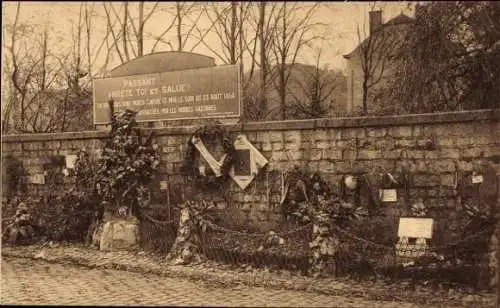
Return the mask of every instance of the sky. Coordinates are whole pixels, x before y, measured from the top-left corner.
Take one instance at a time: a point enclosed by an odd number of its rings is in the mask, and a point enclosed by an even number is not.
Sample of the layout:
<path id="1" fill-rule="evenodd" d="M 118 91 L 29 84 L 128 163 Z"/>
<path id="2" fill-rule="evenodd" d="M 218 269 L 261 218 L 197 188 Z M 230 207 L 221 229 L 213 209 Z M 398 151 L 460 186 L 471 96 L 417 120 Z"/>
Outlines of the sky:
<path id="1" fill-rule="evenodd" d="M 368 12 L 373 8 L 383 10 L 383 21 L 385 22 L 401 13 L 413 17 L 413 11 L 408 6 L 408 2 L 321 2 L 312 20 L 324 24 L 323 32 L 327 34 L 326 39 L 316 45 L 322 49 L 321 65 L 341 70 L 345 69 L 345 61 L 342 56 L 353 50 L 359 42 L 357 27 L 368 23 Z M 72 27 L 77 21 L 78 15 L 81 2 L 36 2 L 22 1 L 21 5 L 20 22 L 27 21 L 41 26 L 48 25 L 57 44 L 63 45 L 72 40 Z M 162 32 L 171 17 L 164 10 L 168 10 L 173 4 L 166 2 L 161 2 L 159 6 L 162 10 L 157 10 L 145 26 L 146 31 L 157 35 Z M 97 14 L 93 22 L 93 32 L 91 36 L 92 44 L 95 48 L 103 38 L 106 30 L 106 22 L 105 15 L 101 2 L 88 2 L 89 5 L 94 7 Z M 3 1 L 2 25 L 11 24 L 15 16 L 17 2 L 9 2 Z M 315 64 L 315 50 L 305 50 L 298 62 L 309 64 Z M 193 51 L 202 54 L 214 56 L 208 48 L 200 44 Z M 216 50 L 219 44 L 213 36 L 207 38 L 207 43 Z M 149 53 L 154 39 L 145 39 L 145 53 Z M 209 27 L 210 21 L 206 18 L 201 18 L 197 23 L 202 27 Z M 175 45 L 175 31 L 165 37 Z M 156 51 L 164 51 L 169 50 L 168 45 L 164 44 Z M 138 3 L 130 3 L 131 12 L 135 12 Z M 147 15 L 152 4 L 146 2 L 145 9 Z M 187 44 L 187 50 L 195 43 L 194 39 Z M 103 62 L 105 57 L 99 56 L 96 62 Z M 216 64 L 223 64 L 216 57 Z M 116 7 L 122 3 L 114 1 Z M 311 3 L 304 2 L 303 5 L 311 5 Z M 114 63 L 119 64 L 116 58 Z"/>

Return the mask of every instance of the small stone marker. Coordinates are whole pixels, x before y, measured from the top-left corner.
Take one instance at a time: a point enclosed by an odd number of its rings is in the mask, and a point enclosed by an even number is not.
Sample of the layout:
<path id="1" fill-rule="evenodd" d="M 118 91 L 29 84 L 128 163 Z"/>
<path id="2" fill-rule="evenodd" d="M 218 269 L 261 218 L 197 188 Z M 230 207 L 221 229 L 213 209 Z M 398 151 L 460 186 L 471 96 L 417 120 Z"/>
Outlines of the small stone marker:
<path id="1" fill-rule="evenodd" d="M 139 221 L 131 221 L 123 219 L 124 220 L 112 220 L 105 223 L 102 232 L 100 240 L 100 250 L 103 251 L 126 250 L 130 250 L 137 249 L 139 246 L 140 237 L 139 228 Z"/>
<path id="2" fill-rule="evenodd" d="M 432 238 L 432 234 L 434 221 L 432 218 L 414 218 L 406 217 L 400 219 L 398 231 L 398 241 L 396 245 L 396 255 L 402 263 L 406 263 L 424 255 L 430 251 L 426 240 Z"/>

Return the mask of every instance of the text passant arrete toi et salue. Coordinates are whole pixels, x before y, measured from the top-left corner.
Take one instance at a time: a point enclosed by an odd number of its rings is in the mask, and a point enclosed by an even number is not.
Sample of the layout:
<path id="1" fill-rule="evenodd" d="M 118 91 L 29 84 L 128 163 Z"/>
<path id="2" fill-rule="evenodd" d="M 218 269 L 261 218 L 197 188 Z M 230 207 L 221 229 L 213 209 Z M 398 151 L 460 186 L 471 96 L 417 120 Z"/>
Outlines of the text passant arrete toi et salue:
<path id="1" fill-rule="evenodd" d="M 147 89 L 147 88 L 122 89 L 109 92 L 109 97 L 118 98 L 138 96 L 143 96 L 148 94 L 151 95 L 156 95 L 161 93 L 162 94 L 179 93 L 186 92 L 189 87 L 189 84 L 178 84 L 174 85 L 165 85 L 160 87 Z"/>

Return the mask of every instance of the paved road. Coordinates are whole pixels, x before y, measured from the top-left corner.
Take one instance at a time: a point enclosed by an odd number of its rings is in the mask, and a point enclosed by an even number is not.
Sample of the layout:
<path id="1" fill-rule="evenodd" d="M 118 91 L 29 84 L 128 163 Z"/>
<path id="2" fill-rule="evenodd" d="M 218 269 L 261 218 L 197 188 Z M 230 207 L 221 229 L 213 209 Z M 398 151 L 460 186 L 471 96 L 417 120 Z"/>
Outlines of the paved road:
<path id="1" fill-rule="evenodd" d="M 34 260 L 4 258 L 2 262 L 1 277 L 1 304 L 43 304 L 76 305 L 154 305 L 211 306 L 248 306 L 341 307 L 417 307 L 408 303 L 394 302 L 369 301 L 345 297 L 321 295 L 307 292 L 285 291 L 243 286 L 224 288 L 220 286 L 211 286 L 203 283 L 175 278 L 162 277 L 152 274 L 142 274 L 115 270 L 93 269 L 66 265 L 54 264 Z"/>

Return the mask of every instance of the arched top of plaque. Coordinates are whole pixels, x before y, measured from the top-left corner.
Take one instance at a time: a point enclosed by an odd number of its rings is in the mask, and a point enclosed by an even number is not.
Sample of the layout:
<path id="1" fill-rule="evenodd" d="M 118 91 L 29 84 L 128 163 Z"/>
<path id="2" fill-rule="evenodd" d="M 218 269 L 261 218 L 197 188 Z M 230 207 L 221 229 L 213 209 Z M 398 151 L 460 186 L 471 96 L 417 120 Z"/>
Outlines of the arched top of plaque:
<path id="1" fill-rule="evenodd" d="M 215 58 L 195 53 L 174 51 L 168 51 L 166 52 L 159 52 L 146 55 L 129 61 L 118 66 L 109 72 L 109 77 L 120 77 L 134 75 L 157 73 L 202 68 L 211 67 L 215 66 Z"/>

